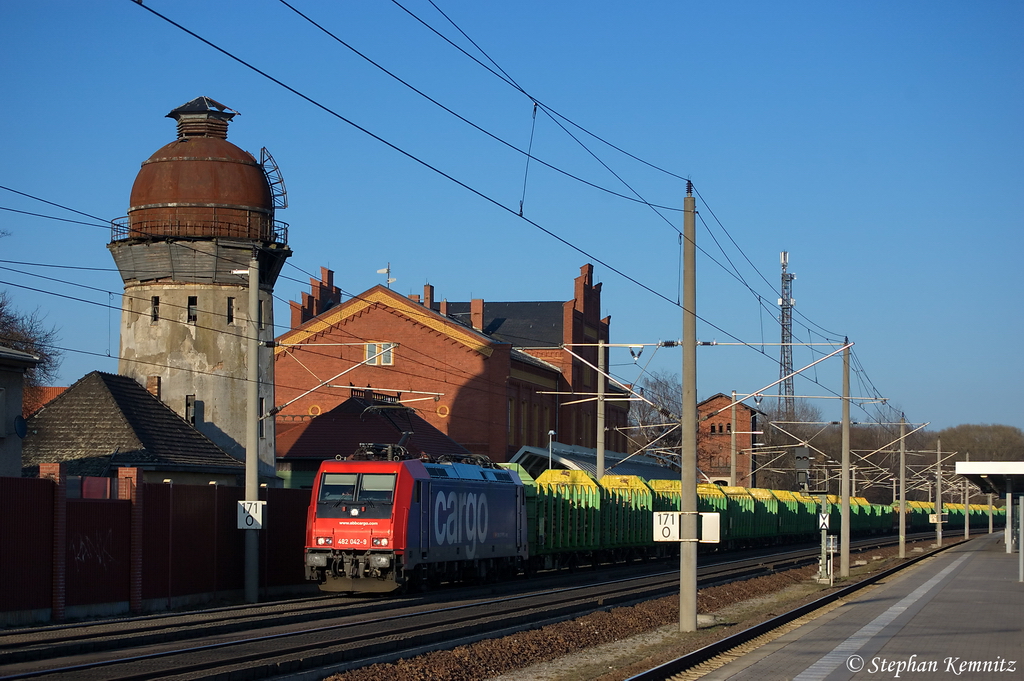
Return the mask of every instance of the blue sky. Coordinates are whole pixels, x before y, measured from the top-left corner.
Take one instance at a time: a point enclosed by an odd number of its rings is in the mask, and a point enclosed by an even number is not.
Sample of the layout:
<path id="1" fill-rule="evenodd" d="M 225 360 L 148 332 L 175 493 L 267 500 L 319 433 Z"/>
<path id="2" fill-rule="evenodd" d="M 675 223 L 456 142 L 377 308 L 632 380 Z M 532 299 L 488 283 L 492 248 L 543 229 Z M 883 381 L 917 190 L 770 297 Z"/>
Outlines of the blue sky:
<path id="1" fill-rule="evenodd" d="M 228 139 L 258 156 L 264 145 L 273 153 L 288 187 L 291 258 L 277 287 L 279 333 L 287 329 L 287 307 L 321 265 L 335 269 L 336 283 L 353 295 L 383 281 L 375 271 L 391 262 L 396 291 L 421 294 L 425 282 L 449 300 L 566 300 L 581 265 L 594 261 L 615 343 L 651 343 L 680 337 L 678 230 L 686 177 L 698 191 L 698 335 L 702 341 L 746 341 L 756 347 L 704 346 L 698 352 L 698 396 L 758 390 L 778 377 L 778 341 L 779 252 L 789 251 L 797 310 L 794 337 L 815 342 L 849 336 L 854 346 L 854 396 L 884 395 L 913 422 L 931 421 L 933 430 L 963 423 L 1024 424 L 1017 392 L 1024 375 L 1019 267 L 1024 209 L 1024 6 L 1016 2 L 788 3 L 434 2 L 525 91 L 513 88 L 431 32 L 414 15 L 480 60 L 487 60 L 428 0 L 294 3 L 294 7 L 414 87 L 516 148 L 532 147 L 534 157 L 606 189 L 675 210 L 658 210 L 579 183 L 526 157 L 443 111 L 316 28 L 282 3 L 145 0 L 151 7 L 323 106 L 318 107 L 129 1 L 0 3 L 4 162 L 0 185 L 108 220 L 125 215 L 132 183 L 142 161 L 175 136 L 167 111 L 202 94 L 239 110 Z M 117 337 L 120 281 L 106 247 L 109 230 L 0 211 L 0 284 L 24 311 L 38 307 L 62 331 L 64 385 L 95 369 L 116 371 Z M 678 349 L 647 350 L 637 365 L 622 351 L 611 358 L 621 380 L 636 381 L 640 369 L 679 372 Z M 797 395 L 839 393 L 842 364 L 830 359 L 795 382 Z M 94 221 L 1 189 L 0 208 Z M 533 126 L 534 100 L 650 165 L 632 159 L 562 120 L 584 148 L 541 109 Z M 524 216 L 586 253 L 581 253 L 516 216 L 526 177 Z M 796 347 L 797 367 L 820 356 Z M 827 418 L 838 418 L 838 404 L 817 402 Z M 880 414 L 870 406 L 853 410 L 856 421 Z M 390 147 L 340 117 L 391 143 Z"/>

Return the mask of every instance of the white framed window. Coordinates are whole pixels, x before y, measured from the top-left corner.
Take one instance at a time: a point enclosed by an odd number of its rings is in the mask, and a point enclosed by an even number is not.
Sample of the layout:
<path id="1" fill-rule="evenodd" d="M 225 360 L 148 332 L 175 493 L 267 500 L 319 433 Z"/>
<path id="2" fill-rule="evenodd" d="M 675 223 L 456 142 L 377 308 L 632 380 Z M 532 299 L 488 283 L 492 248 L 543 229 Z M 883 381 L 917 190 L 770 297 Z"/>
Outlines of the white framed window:
<path id="1" fill-rule="evenodd" d="M 365 352 L 364 359 L 367 365 L 390 366 L 394 364 L 394 343 L 367 343 L 365 346 Z"/>

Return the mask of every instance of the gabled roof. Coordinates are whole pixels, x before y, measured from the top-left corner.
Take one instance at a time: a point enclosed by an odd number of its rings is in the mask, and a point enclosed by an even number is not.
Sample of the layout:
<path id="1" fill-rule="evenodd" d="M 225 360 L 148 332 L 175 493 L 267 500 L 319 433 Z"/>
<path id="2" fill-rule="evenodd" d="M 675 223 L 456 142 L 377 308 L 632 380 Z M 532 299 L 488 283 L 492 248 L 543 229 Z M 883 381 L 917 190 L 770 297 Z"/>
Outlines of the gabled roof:
<path id="1" fill-rule="evenodd" d="M 23 475 L 33 475 L 40 463 L 67 462 L 69 475 L 105 476 L 116 467 L 136 466 L 150 469 L 237 473 L 244 473 L 244 464 L 227 454 L 130 377 L 120 376 L 96 371 L 86 375 L 29 419 L 27 436 L 23 442 Z"/>
<path id="2" fill-rule="evenodd" d="M 521 302 L 492 302 L 484 301 L 483 333 L 495 339 L 521 348 L 558 347 L 563 341 L 563 310 L 565 303 L 557 301 Z M 471 304 L 467 302 L 447 302 L 447 311 L 450 316 L 465 323 L 469 322 Z"/>
<path id="3" fill-rule="evenodd" d="M 733 402 L 731 396 L 722 393 L 718 393 L 698 403 L 698 409 L 707 405 L 714 400 L 723 399 L 729 403 Z M 741 401 L 737 406 L 746 409 L 750 412 L 764 415 L 764 412 L 754 407 L 750 407 L 750 406 Z"/>
<path id="4" fill-rule="evenodd" d="M 381 286 L 376 286 L 366 292 L 330 309 L 305 323 L 299 328 L 283 334 L 277 339 L 278 345 L 275 349 L 275 354 L 287 351 L 288 345 L 302 343 L 318 334 L 326 331 L 376 304 L 388 307 L 416 322 L 445 335 L 457 342 L 488 357 L 492 355 L 494 340 L 471 328 L 447 318 L 421 304 L 399 295 Z"/>
<path id="5" fill-rule="evenodd" d="M 308 420 L 288 421 L 279 417 L 276 423 L 277 458 L 282 459 L 331 459 L 338 455 L 349 456 L 363 443 L 397 444 L 405 432 L 413 432 L 412 436 L 404 445 L 410 453 L 417 456 L 425 454 L 436 457 L 446 454 L 471 455 L 469 451 L 421 418 L 413 409 L 400 404 L 352 397 L 331 410 Z"/>
<path id="6" fill-rule="evenodd" d="M 33 354 L 5 346 L 0 345 L 0 366 L 7 368 L 17 369 L 21 370 L 34 367 L 40 363 L 40 358 Z"/>

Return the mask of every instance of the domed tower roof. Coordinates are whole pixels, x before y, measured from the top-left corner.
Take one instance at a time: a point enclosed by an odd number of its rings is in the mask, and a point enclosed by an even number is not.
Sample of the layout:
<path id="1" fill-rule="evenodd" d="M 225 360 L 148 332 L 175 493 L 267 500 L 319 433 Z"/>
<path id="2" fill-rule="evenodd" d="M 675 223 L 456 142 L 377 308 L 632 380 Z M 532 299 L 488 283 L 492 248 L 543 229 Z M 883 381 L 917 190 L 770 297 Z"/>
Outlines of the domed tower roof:
<path id="1" fill-rule="evenodd" d="M 167 116 L 177 121 L 178 139 L 161 148 L 143 163 L 131 191 L 127 229 L 115 234 L 115 239 L 212 238 L 231 238 L 279 243 L 286 242 L 283 230 L 274 220 L 275 197 L 264 166 L 250 154 L 227 141 L 227 125 L 239 113 L 207 97 L 199 97 L 171 111 Z"/>

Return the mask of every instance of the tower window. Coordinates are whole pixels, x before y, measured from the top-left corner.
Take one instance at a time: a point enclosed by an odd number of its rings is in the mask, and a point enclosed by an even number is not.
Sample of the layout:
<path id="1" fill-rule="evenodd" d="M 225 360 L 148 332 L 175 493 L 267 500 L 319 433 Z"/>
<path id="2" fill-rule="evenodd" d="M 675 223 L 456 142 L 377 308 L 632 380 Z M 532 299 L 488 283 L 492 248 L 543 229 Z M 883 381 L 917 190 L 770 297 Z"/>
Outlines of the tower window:
<path id="1" fill-rule="evenodd" d="M 187 322 L 194 325 L 197 321 L 197 312 L 198 300 L 197 296 L 189 296 L 187 304 Z"/>
<path id="2" fill-rule="evenodd" d="M 390 366 L 394 364 L 393 350 L 395 345 L 394 343 L 367 343 L 365 346 L 365 363 L 369 365 Z"/>
<path id="3" fill-rule="evenodd" d="M 261 397 L 260 396 L 258 404 L 258 437 L 261 439 L 265 438 L 265 421 L 263 417 L 265 412 L 265 398 Z"/>
<path id="4" fill-rule="evenodd" d="M 234 311 L 235 297 L 228 297 L 227 300 L 226 316 L 228 325 L 234 324 Z"/>
<path id="5" fill-rule="evenodd" d="M 157 323 L 159 320 L 159 308 L 160 300 L 159 296 L 151 296 L 151 323 Z"/>
<path id="6" fill-rule="evenodd" d="M 195 407 L 195 395 L 185 395 L 185 419 L 190 425 L 195 426 L 196 422 Z"/>

